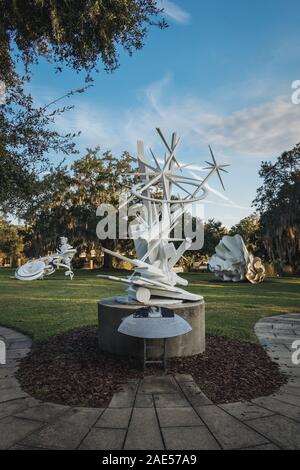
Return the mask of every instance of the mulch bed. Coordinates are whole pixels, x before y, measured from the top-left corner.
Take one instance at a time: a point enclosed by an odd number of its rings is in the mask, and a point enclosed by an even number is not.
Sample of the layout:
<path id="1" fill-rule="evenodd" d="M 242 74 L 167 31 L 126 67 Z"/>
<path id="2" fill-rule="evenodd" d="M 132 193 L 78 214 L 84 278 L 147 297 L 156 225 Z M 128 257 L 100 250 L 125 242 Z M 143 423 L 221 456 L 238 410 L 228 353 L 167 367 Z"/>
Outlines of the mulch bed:
<path id="1" fill-rule="evenodd" d="M 99 351 L 97 341 L 97 328 L 87 327 L 65 333 L 51 338 L 46 342 L 33 345 L 32 349 L 29 355 L 21 361 L 17 376 L 23 389 L 36 398 L 40 400 L 75 406 L 104 407 L 108 404 L 114 392 L 121 389 L 121 385 L 131 379 L 143 378 L 144 374 L 140 364 L 135 361 L 110 355 Z M 217 336 L 206 336 L 206 352 L 202 355 L 185 358 L 169 359 L 168 364 L 168 373 L 191 373 L 200 387 L 212 401 L 218 403 L 231 402 L 244 399 L 249 399 L 274 393 L 282 384 L 286 383 L 286 377 L 280 373 L 278 366 L 270 360 L 263 348 L 258 345 Z M 148 369 L 147 374 L 161 374 L 162 370 Z"/>

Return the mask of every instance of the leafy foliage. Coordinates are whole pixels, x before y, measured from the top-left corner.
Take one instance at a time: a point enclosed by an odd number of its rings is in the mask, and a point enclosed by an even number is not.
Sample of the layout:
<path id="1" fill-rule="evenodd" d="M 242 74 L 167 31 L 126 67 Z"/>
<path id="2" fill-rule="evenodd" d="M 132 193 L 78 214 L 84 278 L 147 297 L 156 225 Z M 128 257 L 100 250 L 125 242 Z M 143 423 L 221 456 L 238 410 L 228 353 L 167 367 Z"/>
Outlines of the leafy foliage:
<path id="1" fill-rule="evenodd" d="M 57 238 L 62 235 L 66 235 L 75 246 L 82 250 L 94 249 L 99 243 L 96 233 L 96 227 L 98 220 L 96 214 L 97 207 L 103 203 L 110 203 L 116 207 L 119 201 L 118 194 L 128 185 L 133 158 L 125 151 L 120 158 L 116 158 L 109 152 L 104 152 L 101 156 L 99 146 L 94 149 L 88 149 L 85 156 L 75 161 L 70 171 L 65 167 L 60 166 L 51 170 L 39 184 L 40 188 L 38 197 L 34 200 L 24 213 L 23 217 L 31 228 L 26 234 L 28 247 L 27 254 L 36 256 L 47 250 L 54 250 Z M 112 247 L 114 241 L 110 240 L 103 240 L 102 245 Z M 105 261 L 111 268 L 111 264 L 106 257 Z"/>
<path id="2" fill-rule="evenodd" d="M 0 108 L 0 173 L 1 177 L 0 198 L 1 210 L 5 212 L 18 213 L 27 202 L 35 195 L 38 188 L 39 175 L 48 168 L 48 153 L 53 153 L 67 155 L 76 153 L 74 138 L 77 134 L 70 133 L 63 135 L 52 127 L 56 117 L 73 108 L 70 106 L 55 109 L 51 108 L 52 102 L 45 106 L 36 108 L 31 95 L 27 95 L 24 91 L 24 82 L 18 79 L 15 85 L 7 90 L 5 103 Z M 75 93 L 81 93 L 83 89 L 78 89 L 67 94 L 59 99 L 70 97 Z"/>
<path id="3" fill-rule="evenodd" d="M 97 67 L 97 63 L 101 60 L 107 71 L 114 71 L 118 65 L 118 47 L 122 46 L 130 55 L 136 49 L 141 49 L 149 26 L 155 24 L 162 28 L 167 26 L 162 18 L 155 23 L 155 19 L 160 15 L 161 11 L 157 6 L 156 0 L 35 0 L 0 0 L 1 33 L 1 62 L 5 67 L 5 81 L 9 81 L 9 77 L 15 73 L 15 64 L 11 55 L 13 44 L 18 48 L 19 56 L 27 70 L 32 63 L 37 63 L 41 56 L 57 64 L 57 70 L 61 70 L 61 65 L 67 65 L 78 71 L 83 70 L 88 72 Z"/>
<path id="4" fill-rule="evenodd" d="M 22 256 L 23 248 L 22 238 L 21 237 L 19 228 L 2 217 L 0 217 L 0 257 L 7 257 L 12 258 L 13 265 L 16 265 L 17 258 Z"/>
<path id="5" fill-rule="evenodd" d="M 72 108 L 68 106 L 57 109 L 49 108 L 61 98 L 43 107 L 35 107 L 32 96 L 25 91 L 26 84 L 31 80 L 31 66 L 38 63 L 41 57 L 54 64 L 56 71 L 62 71 L 63 66 L 71 67 L 76 71 L 85 71 L 87 81 L 91 80 L 91 72 L 101 61 L 106 71 L 114 71 L 118 65 L 118 53 L 121 46 L 131 54 L 133 50 L 142 48 L 144 39 L 150 25 L 155 25 L 162 28 L 167 25 L 162 18 L 155 24 L 154 19 L 160 15 L 161 10 L 157 8 L 155 0 L 13 0 L 0 0 L 0 81 L 6 85 L 6 102 L 0 105 L 0 175 L 1 179 L 0 198 L 0 205 L 2 212 L 20 212 L 25 204 L 38 193 L 40 173 L 49 165 L 47 156 L 54 153 L 68 155 L 76 152 L 74 140 L 75 134 L 62 135 L 52 127 L 57 116 Z M 75 93 L 71 91 L 63 97 L 68 98 Z M 81 94 L 86 88 L 82 88 L 74 91 Z M 20 69 L 25 69 L 22 76 Z"/>
<path id="6" fill-rule="evenodd" d="M 255 213 L 244 218 L 230 229 L 229 235 L 234 236 L 232 235 L 238 234 L 242 237 L 248 249 L 254 254 L 258 256 L 266 256 L 265 249 L 262 242 L 262 234 L 260 217 Z"/>
<path id="7" fill-rule="evenodd" d="M 300 213 L 299 209 L 300 205 L 300 144 L 298 144 L 291 150 L 283 153 L 273 165 L 271 162 L 263 162 L 259 174 L 263 179 L 263 183 L 258 190 L 254 204 L 260 213 L 262 226 L 262 232 L 265 246 L 272 261 L 277 262 L 281 268 L 286 264 L 290 264 L 295 270 L 299 269 L 300 261 Z"/>
<path id="8" fill-rule="evenodd" d="M 222 238 L 223 236 L 228 234 L 228 231 L 226 227 L 221 224 L 223 223 L 214 219 L 210 219 L 205 223 L 204 230 L 204 245 L 202 249 L 201 248 L 201 253 L 210 258 L 215 252 L 215 248 Z"/>

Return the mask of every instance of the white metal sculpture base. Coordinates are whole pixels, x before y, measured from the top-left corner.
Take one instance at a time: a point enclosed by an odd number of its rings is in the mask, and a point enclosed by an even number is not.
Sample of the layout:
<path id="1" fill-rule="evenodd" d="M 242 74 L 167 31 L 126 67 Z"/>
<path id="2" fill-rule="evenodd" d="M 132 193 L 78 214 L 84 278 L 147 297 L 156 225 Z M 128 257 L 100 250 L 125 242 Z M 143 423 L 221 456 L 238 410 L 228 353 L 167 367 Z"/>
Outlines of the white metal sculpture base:
<path id="1" fill-rule="evenodd" d="M 98 276 L 121 282 L 127 285 L 127 297 L 118 298 L 119 302 L 149 305 L 168 305 L 181 303 L 185 301 L 198 301 L 204 297 L 188 292 L 179 286 L 187 287 L 188 281 L 177 275 L 173 268 L 185 251 L 191 247 L 193 241 L 189 238 L 171 238 L 171 234 L 185 212 L 190 210 L 192 203 L 204 200 L 209 192 L 206 185 L 209 178 L 216 172 L 224 189 L 220 175 L 220 171 L 226 171 L 223 167 L 228 165 L 218 165 L 210 148 L 212 162 L 206 162 L 208 173 L 204 179 L 187 177 L 182 172 L 189 165 L 180 165 L 176 158 L 176 152 L 179 140 L 174 132 L 169 144 L 160 129 L 156 129 L 167 151 L 161 160 L 157 159 L 151 149 L 149 149 L 154 162 L 149 163 L 145 157 L 143 142 L 138 141 L 137 150 L 137 172 L 133 174 L 140 180 L 130 188 L 130 195 L 126 202 L 134 204 L 139 210 L 139 215 L 135 221 L 130 224 L 129 235 L 134 241 L 137 258 L 131 259 L 118 253 L 103 249 L 107 253 L 120 259 L 132 263 L 135 268 L 133 274 L 127 278 L 122 278 L 111 276 Z"/>
<path id="2" fill-rule="evenodd" d="M 56 269 L 61 268 L 65 268 L 66 270 L 65 275 L 70 277 L 71 281 L 74 276 L 71 266 L 71 262 L 77 250 L 68 244 L 68 239 L 65 237 L 60 237 L 60 244 L 59 248 L 56 253 L 37 259 L 30 260 L 22 266 L 16 270 L 15 275 L 16 279 L 24 281 L 30 281 L 34 280 L 41 279 L 54 273 Z"/>
<path id="3" fill-rule="evenodd" d="M 256 257 L 251 253 L 249 253 L 241 236 L 237 234 L 234 236 L 224 236 L 215 249 L 216 252 L 209 261 L 209 269 L 219 278 L 224 281 L 240 282 L 246 279 L 250 282 L 254 284 L 262 282 L 265 278 L 266 274 L 265 268 L 260 258 Z"/>

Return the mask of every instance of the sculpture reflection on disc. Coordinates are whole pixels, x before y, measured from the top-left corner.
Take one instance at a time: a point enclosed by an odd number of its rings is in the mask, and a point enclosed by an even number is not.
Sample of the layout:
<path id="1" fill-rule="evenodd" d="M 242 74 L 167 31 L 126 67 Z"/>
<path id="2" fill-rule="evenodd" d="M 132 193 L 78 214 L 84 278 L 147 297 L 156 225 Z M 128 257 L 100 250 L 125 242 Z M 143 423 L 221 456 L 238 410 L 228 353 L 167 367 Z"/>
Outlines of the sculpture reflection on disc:
<path id="1" fill-rule="evenodd" d="M 118 332 L 131 336 L 149 339 L 162 338 L 167 338 L 179 336 L 190 332 L 192 329 L 188 322 L 178 315 L 177 315 L 171 310 L 164 307 L 145 307 L 136 311 L 135 313 L 124 318 L 118 329 Z"/>

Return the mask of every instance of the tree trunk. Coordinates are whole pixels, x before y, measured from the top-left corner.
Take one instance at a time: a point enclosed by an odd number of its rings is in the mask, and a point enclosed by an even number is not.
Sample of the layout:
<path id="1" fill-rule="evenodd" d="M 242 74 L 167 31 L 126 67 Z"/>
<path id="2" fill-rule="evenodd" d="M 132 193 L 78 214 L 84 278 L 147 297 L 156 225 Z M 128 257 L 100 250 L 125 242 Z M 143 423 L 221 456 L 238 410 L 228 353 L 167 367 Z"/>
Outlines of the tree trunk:
<path id="1" fill-rule="evenodd" d="M 104 253 L 104 257 L 103 270 L 108 271 L 114 270 L 113 269 L 113 257 L 109 254 L 105 252 Z M 112 251 L 115 249 L 115 244 L 116 246 L 115 240 L 112 240 L 108 239 L 104 241 L 103 242 L 103 247 L 104 247 Z"/>

